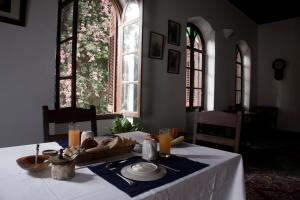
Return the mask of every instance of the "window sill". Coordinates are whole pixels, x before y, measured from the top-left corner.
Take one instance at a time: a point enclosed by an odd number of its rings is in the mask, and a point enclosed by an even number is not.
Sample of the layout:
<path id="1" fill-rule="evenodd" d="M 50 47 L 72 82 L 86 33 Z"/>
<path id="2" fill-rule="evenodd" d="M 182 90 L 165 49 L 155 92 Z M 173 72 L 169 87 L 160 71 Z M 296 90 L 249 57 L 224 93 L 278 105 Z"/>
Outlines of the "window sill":
<path id="1" fill-rule="evenodd" d="M 117 113 L 114 113 L 110 114 L 97 114 L 96 116 L 96 120 L 101 120 L 114 119 L 118 117 L 122 117 L 124 115 Z"/>

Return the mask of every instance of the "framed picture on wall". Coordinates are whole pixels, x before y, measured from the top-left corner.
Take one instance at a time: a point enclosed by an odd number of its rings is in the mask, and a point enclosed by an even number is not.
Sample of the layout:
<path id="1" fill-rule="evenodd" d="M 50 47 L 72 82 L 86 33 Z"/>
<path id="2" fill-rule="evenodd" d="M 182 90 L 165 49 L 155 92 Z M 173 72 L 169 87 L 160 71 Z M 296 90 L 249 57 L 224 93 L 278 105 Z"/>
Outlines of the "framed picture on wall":
<path id="1" fill-rule="evenodd" d="M 168 42 L 169 44 L 178 45 L 179 47 L 180 43 L 180 24 L 171 20 L 169 20 L 168 23 Z"/>
<path id="2" fill-rule="evenodd" d="M 152 58 L 159 59 L 163 59 L 164 43 L 164 35 L 157 33 L 154 32 L 150 32 L 149 50 L 149 57 Z"/>
<path id="3" fill-rule="evenodd" d="M 0 0 L 0 21 L 3 22 L 21 26 L 25 26 L 25 21 L 26 5 L 27 1 L 25 0 Z"/>
<path id="4" fill-rule="evenodd" d="M 170 73 L 179 74 L 180 68 L 180 52 L 176 50 L 170 49 L 168 51 L 168 63 L 167 72 Z"/>

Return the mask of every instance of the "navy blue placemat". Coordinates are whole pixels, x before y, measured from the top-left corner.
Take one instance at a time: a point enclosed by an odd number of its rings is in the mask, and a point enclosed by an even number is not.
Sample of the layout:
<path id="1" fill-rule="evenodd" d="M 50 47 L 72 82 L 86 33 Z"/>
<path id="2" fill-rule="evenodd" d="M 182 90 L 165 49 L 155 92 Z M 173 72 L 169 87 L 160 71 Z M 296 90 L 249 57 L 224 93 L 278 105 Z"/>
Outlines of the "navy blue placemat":
<path id="1" fill-rule="evenodd" d="M 67 138 L 63 138 L 63 139 L 56 140 L 57 143 L 64 148 L 67 148 L 68 146 L 68 139 Z"/>
<path id="2" fill-rule="evenodd" d="M 135 196 L 151 189 L 161 186 L 165 184 L 176 180 L 197 171 L 209 166 L 208 164 L 201 163 L 190 160 L 186 158 L 172 155 L 168 158 L 161 158 L 155 161 L 155 162 L 181 170 L 177 172 L 167 169 L 167 174 L 162 178 L 158 180 L 154 181 L 135 181 L 136 183 L 135 185 L 129 186 L 128 183 L 123 180 L 115 174 L 109 170 L 105 168 L 105 164 L 97 165 L 98 166 L 87 167 L 96 174 L 100 176 L 110 183 L 126 193 L 131 197 Z M 127 162 L 118 164 L 116 166 L 117 170 L 119 173 L 124 166 L 138 162 L 146 161 L 139 156 L 129 158 Z"/>

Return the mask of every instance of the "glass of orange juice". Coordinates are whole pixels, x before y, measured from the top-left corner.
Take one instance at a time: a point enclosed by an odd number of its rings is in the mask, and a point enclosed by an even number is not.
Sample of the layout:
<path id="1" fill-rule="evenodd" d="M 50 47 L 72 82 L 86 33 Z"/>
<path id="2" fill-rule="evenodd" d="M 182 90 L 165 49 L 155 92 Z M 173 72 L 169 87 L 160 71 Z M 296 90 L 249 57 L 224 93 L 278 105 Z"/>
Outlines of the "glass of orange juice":
<path id="1" fill-rule="evenodd" d="M 160 147 L 159 155 L 162 157 L 168 157 L 170 156 L 171 140 L 172 140 L 171 135 L 171 130 L 169 129 L 160 129 L 159 132 L 159 149 Z"/>
<path id="2" fill-rule="evenodd" d="M 71 124 L 69 125 L 68 136 L 68 143 L 69 147 L 79 147 L 80 145 L 80 130 L 78 125 L 74 123 L 75 124 Z"/>

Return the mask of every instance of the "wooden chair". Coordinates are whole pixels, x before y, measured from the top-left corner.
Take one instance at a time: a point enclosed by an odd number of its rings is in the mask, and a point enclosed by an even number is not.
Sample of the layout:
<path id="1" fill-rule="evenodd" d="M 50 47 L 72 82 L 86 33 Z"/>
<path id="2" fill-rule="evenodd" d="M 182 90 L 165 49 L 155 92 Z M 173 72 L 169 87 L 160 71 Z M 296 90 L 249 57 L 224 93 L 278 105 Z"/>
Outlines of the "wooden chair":
<path id="1" fill-rule="evenodd" d="M 65 138 L 67 138 L 67 133 L 63 134 L 58 134 L 50 135 L 49 126 L 50 123 L 58 124 L 62 123 L 79 122 L 90 121 L 91 123 L 91 130 L 95 133 L 93 134 L 97 135 L 96 113 L 96 107 L 92 105 L 91 104 L 90 109 L 76 108 L 71 108 L 71 107 L 54 110 L 50 110 L 49 111 L 48 106 L 43 106 L 43 117 L 44 137 L 44 141 L 46 142 L 64 139 Z"/>
<path id="2" fill-rule="evenodd" d="M 197 140 L 204 141 L 204 142 L 213 143 L 221 145 L 233 147 L 235 152 L 239 152 L 240 141 L 241 123 L 242 115 L 240 111 L 236 114 L 232 113 L 228 113 L 220 111 L 206 111 L 204 112 L 197 112 L 195 117 L 194 126 L 193 139 L 193 143 L 196 143 Z M 234 134 L 234 138 L 228 138 L 220 136 L 212 135 L 199 131 L 198 126 L 198 124 L 202 124 L 216 126 L 226 128 L 231 128 L 235 129 Z"/>

